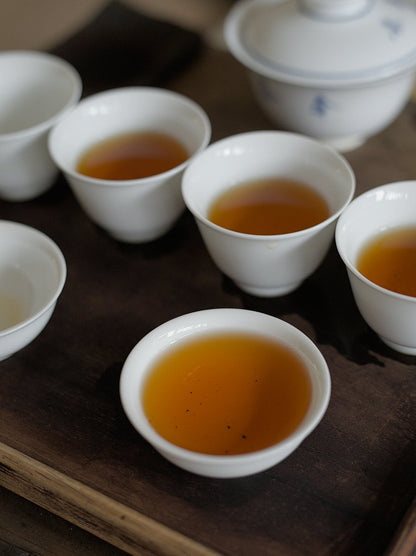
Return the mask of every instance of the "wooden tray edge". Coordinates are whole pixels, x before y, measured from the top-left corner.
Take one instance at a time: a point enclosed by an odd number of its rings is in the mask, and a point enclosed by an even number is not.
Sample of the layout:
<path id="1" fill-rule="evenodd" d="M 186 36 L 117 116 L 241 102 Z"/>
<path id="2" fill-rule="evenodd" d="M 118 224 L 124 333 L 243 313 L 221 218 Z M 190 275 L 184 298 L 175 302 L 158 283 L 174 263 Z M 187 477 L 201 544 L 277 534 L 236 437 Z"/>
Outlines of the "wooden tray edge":
<path id="1" fill-rule="evenodd" d="M 115 500 L 5 444 L 0 442 L 0 484 L 5 488 L 104 540 L 131 555 L 191 556 L 217 556 L 218 553 Z"/>
<path id="2" fill-rule="evenodd" d="M 392 542 L 384 555 L 385 556 L 416 556 L 416 496 L 413 500 L 402 521 Z"/>

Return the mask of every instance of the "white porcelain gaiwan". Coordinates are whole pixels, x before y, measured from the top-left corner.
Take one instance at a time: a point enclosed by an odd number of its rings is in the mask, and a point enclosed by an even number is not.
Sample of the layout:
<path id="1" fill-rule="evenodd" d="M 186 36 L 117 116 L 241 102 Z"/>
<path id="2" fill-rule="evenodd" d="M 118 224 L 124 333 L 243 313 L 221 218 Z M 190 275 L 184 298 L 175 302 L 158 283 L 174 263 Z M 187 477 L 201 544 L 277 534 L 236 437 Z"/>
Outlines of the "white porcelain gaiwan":
<path id="1" fill-rule="evenodd" d="M 58 299 L 64 286 L 66 278 L 66 265 L 64 257 L 58 246 L 47 236 L 34 228 L 15 222 L 0 220 L 0 304 L 2 308 L 0 316 L 0 361 L 5 359 L 29 344 L 40 334 L 52 316 Z"/>
<path id="2" fill-rule="evenodd" d="M 225 24 L 224 33 L 229 50 L 249 71 L 255 96 L 265 112 L 278 126 L 325 140 L 343 152 L 357 147 L 369 137 L 381 131 L 396 118 L 410 98 L 416 71 L 416 11 L 414 3 L 378 0 L 242 0 L 230 10 Z"/>
<path id="3" fill-rule="evenodd" d="M 416 298 L 394 292 L 379 286 L 366 278 L 357 269 L 357 259 L 364 245 L 380 233 L 399 228 L 416 226 L 416 180 L 388 184 L 372 189 L 354 199 L 341 216 L 336 226 L 336 243 L 339 254 L 345 264 L 355 300 L 361 315 L 367 323 L 389 347 L 399 352 L 416 356 Z"/>
<path id="4" fill-rule="evenodd" d="M 163 456 L 172 463 L 183 469 L 199 475 L 220 478 L 242 477 L 263 471 L 277 464 L 290 455 L 312 432 L 324 416 L 330 399 L 331 379 L 325 359 L 314 343 L 302 332 L 288 323 L 272 316 L 250 310 L 221 308 L 199 311 L 183 315 L 162 324 L 149 333 L 137 343 L 127 358 L 123 367 L 120 380 L 120 395 L 123 408 L 128 418 L 137 431 Z M 191 338 L 198 338 L 212 334 L 249 333 L 285 345 L 296 353 L 306 366 L 312 384 L 312 398 L 307 412 L 300 424 L 288 437 L 265 449 L 236 455 L 213 455 L 192 451 L 178 446 L 168 441 L 156 432 L 143 409 L 142 394 L 145 381 L 155 361 L 173 345 Z"/>

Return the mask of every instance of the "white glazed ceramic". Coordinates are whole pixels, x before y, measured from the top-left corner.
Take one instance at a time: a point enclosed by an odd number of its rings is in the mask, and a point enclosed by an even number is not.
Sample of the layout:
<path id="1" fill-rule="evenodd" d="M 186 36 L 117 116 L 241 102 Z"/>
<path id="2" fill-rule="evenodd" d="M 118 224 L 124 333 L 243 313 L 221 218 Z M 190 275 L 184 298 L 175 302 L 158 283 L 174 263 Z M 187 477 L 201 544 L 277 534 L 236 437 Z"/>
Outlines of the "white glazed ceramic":
<path id="1" fill-rule="evenodd" d="M 416 71 L 416 11 L 412 3 L 379 0 L 242 0 L 231 9 L 225 24 L 225 39 L 232 54 L 248 69 L 255 95 L 261 107 L 278 126 L 318 138 L 343 151 L 358 147 L 369 137 L 381 131 L 397 117 L 411 95 Z"/>
<path id="2" fill-rule="evenodd" d="M 364 277 L 356 268 L 357 258 L 364 245 L 378 234 L 397 227 L 416 226 L 416 181 L 405 181 L 385 185 L 372 189 L 353 200 L 338 221 L 336 232 L 336 243 L 339 254 L 346 266 L 353 294 L 360 313 L 368 324 L 388 346 L 402 353 L 416 355 L 416 298 L 399 294 L 378 286 Z"/>
<path id="3" fill-rule="evenodd" d="M 355 179 L 352 169 L 343 157 L 331 148 L 313 139 L 289 132 L 269 131 L 258 131 L 245 133 L 229 137 L 212 144 L 192 161 L 184 175 L 182 189 L 185 203 L 194 216 L 205 244 L 212 258 L 221 271 L 233 280 L 242 290 L 254 295 L 266 297 L 284 295 L 300 286 L 305 279 L 316 270 L 325 256 L 333 240 L 336 219 L 350 201 L 355 191 Z M 245 234 L 225 229 L 208 220 L 207 215 L 212 204 L 217 197 L 231 187 L 254 179 L 278 176 L 289 178 L 306 183 L 323 195 L 330 208 L 330 216 L 318 225 L 297 232 L 277 235 L 257 235 Z"/>
<path id="4" fill-rule="evenodd" d="M 0 220 L 0 302 L 2 309 L 0 317 L 0 360 L 5 359 L 26 346 L 39 335 L 46 325 L 51 317 L 66 280 L 66 265 L 65 260 L 58 246 L 47 236 L 34 228 L 15 222 Z"/>
<path id="5" fill-rule="evenodd" d="M 273 466 L 291 454 L 319 423 L 323 416 L 329 403 L 331 382 L 327 365 L 321 353 L 312 341 L 300 331 L 288 323 L 266 314 L 240 309 L 211 309 L 183 315 L 161 325 L 141 339 L 128 356 L 122 370 L 120 382 L 120 392 L 122 404 L 127 416 L 137 431 L 162 455 L 171 462 L 188 471 L 205 476 L 221 478 L 239 477 L 257 473 Z M 143 384 L 151 368 L 160 354 L 176 343 L 187 339 L 212 333 L 231 332 L 249 332 L 286 345 L 297 353 L 307 366 L 312 385 L 312 400 L 308 411 L 298 428 L 287 438 L 269 448 L 241 455 L 217 456 L 193 452 L 179 447 L 165 440 L 151 426 L 143 410 L 141 402 Z"/>
<path id="6" fill-rule="evenodd" d="M 205 148 L 210 139 L 211 129 L 209 120 L 202 108 L 186 97 L 164 89 L 141 87 L 129 87 L 102 92 L 82 100 L 76 108 L 54 128 L 49 140 L 49 146 L 52 157 L 61 169 L 80 204 L 92 220 L 119 241 L 138 243 L 151 241 L 165 234 L 175 223 L 185 208 L 180 190 L 182 173 L 192 157 Z M 167 133 L 183 144 L 190 154 L 188 160 L 169 171 L 146 178 L 130 180 L 107 180 L 91 178 L 76 172 L 77 162 L 86 149 L 98 142 L 116 135 L 137 131 L 153 131 Z"/>
<path id="7" fill-rule="evenodd" d="M 33 51 L 2 51 L 0 57 L 0 198 L 10 201 L 23 201 L 35 198 L 50 188 L 59 172 L 49 155 L 47 144 L 47 137 L 50 130 L 68 110 L 78 102 L 82 91 L 82 84 L 78 72 L 64 60 L 50 54 Z"/>

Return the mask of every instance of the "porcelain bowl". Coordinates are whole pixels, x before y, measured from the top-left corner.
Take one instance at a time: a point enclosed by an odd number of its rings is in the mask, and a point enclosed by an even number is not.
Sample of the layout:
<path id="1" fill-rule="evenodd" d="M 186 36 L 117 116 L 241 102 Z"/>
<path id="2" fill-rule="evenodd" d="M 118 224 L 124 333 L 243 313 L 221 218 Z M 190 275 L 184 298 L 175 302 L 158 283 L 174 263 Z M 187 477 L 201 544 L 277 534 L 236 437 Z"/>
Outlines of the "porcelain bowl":
<path id="1" fill-rule="evenodd" d="M 364 245 L 381 232 L 391 229 L 416 226 L 416 180 L 388 184 L 372 189 L 353 200 L 338 221 L 336 229 L 336 243 L 339 254 L 345 264 L 355 301 L 362 316 L 367 323 L 389 347 L 401 353 L 416 355 L 416 298 L 391 291 L 377 285 L 366 278 L 357 269 L 357 259 Z"/>
<path id="2" fill-rule="evenodd" d="M 306 18 L 299 13 L 300 22 L 295 32 L 288 36 L 284 48 L 278 41 L 279 30 L 269 31 L 270 37 L 265 29 L 273 24 L 273 9 L 281 7 L 282 1 L 250 0 L 237 3 L 228 15 L 224 29 L 226 43 L 231 53 L 247 70 L 254 97 L 263 111 L 278 128 L 293 131 L 311 136 L 328 143 L 339 151 L 344 152 L 357 148 L 369 138 L 380 132 L 395 120 L 410 98 L 415 80 L 415 61 L 411 61 L 409 56 L 402 56 L 410 61 L 408 67 L 399 66 L 393 71 L 378 71 L 367 69 L 353 71 L 354 66 L 360 58 L 360 52 L 354 54 L 354 45 L 351 41 L 346 54 L 341 56 L 343 60 L 351 57 L 346 63 L 345 73 L 337 66 L 336 70 L 308 72 L 308 68 L 318 63 L 325 68 L 326 59 L 330 60 L 344 31 L 337 33 L 330 28 L 327 41 L 323 41 L 324 51 L 318 53 L 312 61 L 305 60 L 303 72 L 293 65 L 303 27 L 308 28 L 326 29 L 325 22 L 312 17 L 312 22 L 308 27 L 304 26 Z M 352 42 L 360 33 L 360 23 L 357 19 L 356 33 L 352 33 Z M 276 52 L 283 59 L 275 62 L 273 58 Z M 394 44 L 387 36 L 386 42 Z M 330 26 L 336 29 L 336 22 Z M 271 46 L 275 40 L 278 46 Z M 382 21 L 390 19 L 386 16 Z"/>
<path id="3" fill-rule="evenodd" d="M 57 245 L 47 236 L 34 228 L 15 222 L 0 220 L 0 300 L 2 307 L 2 313 L 0 317 L 0 360 L 4 360 L 29 344 L 40 334 L 52 316 L 66 279 L 66 265 L 64 257 Z"/>
<path id="4" fill-rule="evenodd" d="M 172 463 L 183 469 L 199 475 L 218 478 L 228 478 L 246 476 L 265 470 L 275 465 L 290 455 L 313 430 L 324 416 L 330 397 L 330 375 L 324 358 L 313 342 L 299 330 L 286 322 L 265 314 L 242 309 L 228 309 L 224 308 L 200 311 L 180 316 L 159 326 L 141 339 L 128 356 L 123 367 L 120 380 L 120 394 L 124 411 L 135 429 L 163 456 Z M 215 333 L 230 333 L 237 333 L 241 332 L 254 334 L 285 345 L 296 353 L 305 364 L 312 384 L 312 398 L 306 414 L 294 432 L 284 439 L 271 447 L 253 452 L 239 455 L 211 455 L 192 451 L 179 447 L 160 436 L 150 423 L 143 408 L 143 385 L 154 363 L 162 353 L 181 342 Z"/>

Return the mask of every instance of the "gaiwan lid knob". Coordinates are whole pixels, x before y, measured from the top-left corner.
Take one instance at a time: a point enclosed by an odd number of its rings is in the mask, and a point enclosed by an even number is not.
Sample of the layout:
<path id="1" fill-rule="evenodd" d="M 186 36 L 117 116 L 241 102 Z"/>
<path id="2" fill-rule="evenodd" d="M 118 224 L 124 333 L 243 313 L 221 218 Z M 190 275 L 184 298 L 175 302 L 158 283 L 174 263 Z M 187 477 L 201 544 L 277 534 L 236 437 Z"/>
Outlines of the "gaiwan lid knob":
<path id="1" fill-rule="evenodd" d="M 416 0 L 240 0 L 229 12 L 225 25 L 225 37 L 228 47 L 237 59 L 255 72 L 287 83 L 317 86 L 339 87 L 359 85 L 390 78 L 407 71 L 416 71 Z"/>
<path id="2" fill-rule="evenodd" d="M 300 8 L 303 11 L 314 17 L 328 20 L 337 21 L 343 20 L 361 15 L 370 8 L 371 0 L 298 0 Z"/>

